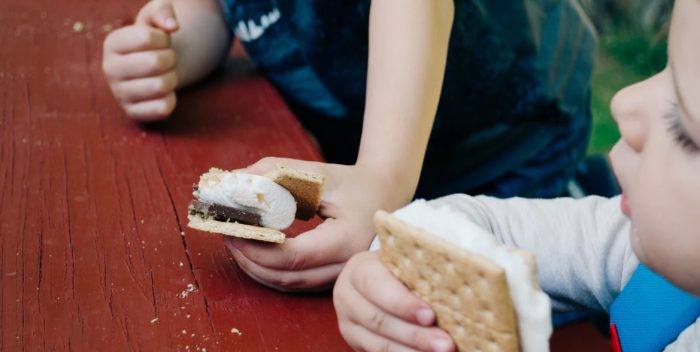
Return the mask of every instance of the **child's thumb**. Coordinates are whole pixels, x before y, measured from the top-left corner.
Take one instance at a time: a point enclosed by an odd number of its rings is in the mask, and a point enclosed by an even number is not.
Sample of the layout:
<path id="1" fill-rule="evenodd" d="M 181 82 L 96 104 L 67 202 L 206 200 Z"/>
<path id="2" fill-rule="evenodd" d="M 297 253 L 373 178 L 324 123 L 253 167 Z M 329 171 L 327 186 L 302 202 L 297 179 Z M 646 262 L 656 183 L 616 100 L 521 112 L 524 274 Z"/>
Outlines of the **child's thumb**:
<path id="1" fill-rule="evenodd" d="M 172 3 L 168 0 L 153 0 L 143 7 L 137 16 L 135 23 L 138 23 L 148 25 L 162 30 L 169 33 L 178 30 L 179 26 Z"/>

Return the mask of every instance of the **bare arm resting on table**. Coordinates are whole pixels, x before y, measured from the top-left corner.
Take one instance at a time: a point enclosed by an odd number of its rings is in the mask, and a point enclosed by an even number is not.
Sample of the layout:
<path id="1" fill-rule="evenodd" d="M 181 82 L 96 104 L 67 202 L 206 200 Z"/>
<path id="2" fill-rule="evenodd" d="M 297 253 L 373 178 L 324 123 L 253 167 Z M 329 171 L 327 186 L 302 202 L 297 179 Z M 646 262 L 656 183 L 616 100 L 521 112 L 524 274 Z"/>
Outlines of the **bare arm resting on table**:
<path id="1" fill-rule="evenodd" d="M 194 1 L 190 0 L 155 0 L 145 4 L 138 14 L 134 24 L 119 29 L 109 34 L 105 40 L 103 54 L 103 70 L 113 94 L 130 118 L 147 121 L 164 119 L 172 113 L 176 103 L 175 89 L 182 87 L 206 76 L 222 61 L 230 45 L 231 35 L 227 28 L 219 7 L 215 0 Z"/>
<path id="2" fill-rule="evenodd" d="M 411 200 L 415 191 L 437 106 L 443 79 L 449 36 L 451 30 L 454 8 L 453 1 L 422 0 L 418 1 L 388 0 L 372 1 L 370 17 L 369 61 L 366 105 L 362 138 L 357 163 L 351 166 L 316 163 L 293 160 L 281 161 L 289 166 L 325 174 L 327 181 L 319 214 L 327 220 L 318 227 L 278 246 L 273 246 L 234 239 L 225 240 L 241 268 L 256 280 L 268 286 L 282 290 L 316 290 L 330 287 L 345 263 L 353 254 L 367 249 L 373 235 L 372 216 L 377 209 L 393 210 Z M 274 167 L 278 159 L 264 159 L 248 168 L 248 172 L 263 173 Z"/>

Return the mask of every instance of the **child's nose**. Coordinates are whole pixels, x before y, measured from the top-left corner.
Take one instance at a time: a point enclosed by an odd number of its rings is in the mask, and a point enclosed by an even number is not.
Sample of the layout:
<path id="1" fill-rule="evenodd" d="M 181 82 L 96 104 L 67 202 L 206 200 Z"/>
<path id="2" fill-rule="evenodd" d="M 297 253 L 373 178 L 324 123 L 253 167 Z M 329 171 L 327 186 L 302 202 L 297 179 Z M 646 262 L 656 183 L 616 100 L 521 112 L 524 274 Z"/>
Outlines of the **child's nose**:
<path id="1" fill-rule="evenodd" d="M 647 135 L 647 127 L 648 115 L 650 110 L 647 105 L 650 103 L 649 97 L 645 97 L 644 81 L 639 83 L 629 86 L 617 92 L 611 102 L 611 112 L 618 125 L 622 139 L 637 152 L 642 152 Z"/>

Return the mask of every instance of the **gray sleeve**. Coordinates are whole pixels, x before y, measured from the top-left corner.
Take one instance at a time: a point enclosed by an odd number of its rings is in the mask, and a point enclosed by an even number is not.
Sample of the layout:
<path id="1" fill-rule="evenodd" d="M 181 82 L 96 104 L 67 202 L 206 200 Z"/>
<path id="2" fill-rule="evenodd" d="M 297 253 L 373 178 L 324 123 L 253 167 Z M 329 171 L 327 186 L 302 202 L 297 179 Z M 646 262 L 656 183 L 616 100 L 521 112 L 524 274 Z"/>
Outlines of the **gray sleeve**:
<path id="1" fill-rule="evenodd" d="M 504 200 L 482 196 L 452 195 L 431 201 L 430 205 L 436 207 L 446 206 L 464 215 L 495 235 L 500 242 L 528 250 L 536 255 L 540 282 L 543 289 L 552 299 L 552 306 L 555 311 L 560 311 L 584 308 L 606 311 L 639 264 L 629 245 L 630 222 L 620 210 L 619 197 L 613 198 L 589 197 L 581 199 L 562 198 L 550 200 L 514 198 Z"/>
<path id="2" fill-rule="evenodd" d="M 677 339 L 665 348 L 664 351 L 669 352 L 700 351 L 700 318 L 682 332 Z"/>

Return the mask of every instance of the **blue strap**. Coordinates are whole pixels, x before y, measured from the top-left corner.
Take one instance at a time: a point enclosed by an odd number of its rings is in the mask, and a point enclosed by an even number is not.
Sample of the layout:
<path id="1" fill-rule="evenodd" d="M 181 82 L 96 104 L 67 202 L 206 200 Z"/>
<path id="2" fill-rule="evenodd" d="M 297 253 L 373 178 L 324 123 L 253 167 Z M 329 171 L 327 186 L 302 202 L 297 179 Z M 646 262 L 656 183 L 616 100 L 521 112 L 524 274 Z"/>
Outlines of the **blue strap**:
<path id="1" fill-rule="evenodd" d="M 613 303 L 610 310 L 611 324 L 615 324 L 623 352 L 652 351 L 661 351 L 678 337 L 683 331 L 700 317 L 700 299 L 684 292 L 659 275 L 653 272 L 645 266 L 640 264 L 627 285 Z"/>

